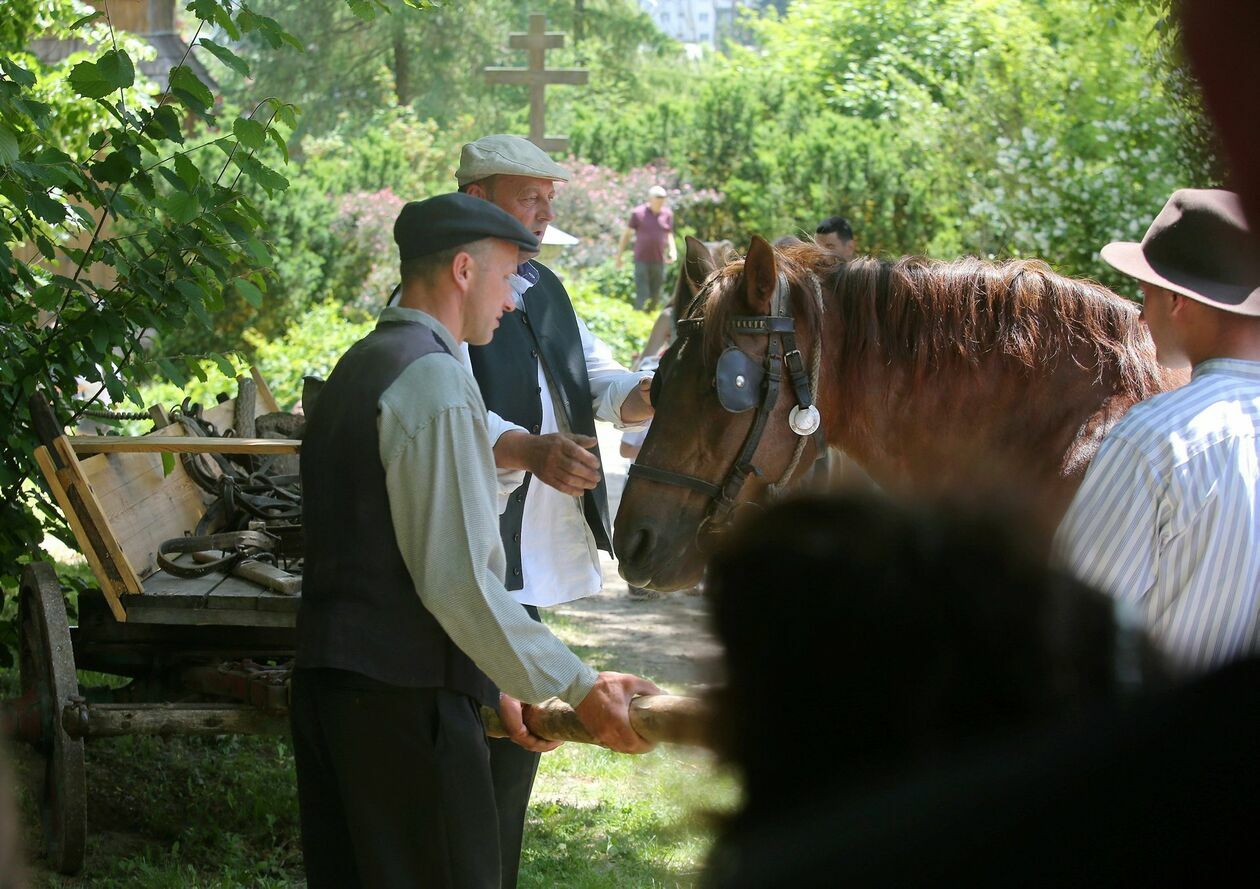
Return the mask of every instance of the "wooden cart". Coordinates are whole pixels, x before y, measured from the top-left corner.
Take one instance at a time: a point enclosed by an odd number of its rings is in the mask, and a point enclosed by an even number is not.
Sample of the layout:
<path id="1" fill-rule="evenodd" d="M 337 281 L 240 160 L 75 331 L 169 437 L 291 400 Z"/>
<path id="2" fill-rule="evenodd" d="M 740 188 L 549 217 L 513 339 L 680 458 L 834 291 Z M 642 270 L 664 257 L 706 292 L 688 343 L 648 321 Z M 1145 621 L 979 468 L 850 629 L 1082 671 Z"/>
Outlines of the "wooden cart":
<path id="1" fill-rule="evenodd" d="M 66 436 L 38 395 L 32 402 L 33 421 L 43 443 L 35 457 L 99 585 L 78 597 L 78 625 L 70 627 L 63 591 L 51 564 L 34 562 L 23 571 L 20 588 L 20 697 L 0 704 L 0 726 L 44 752 L 47 764 L 41 802 L 46 855 L 52 868 L 69 875 L 82 867 L 86 830 L 85 740 L 128 734 L 253 734 L 287 732 L 288 682 L 294 650 L 298 595 L 275 592 L 245 578 L 217 572 L 191 579 L 164 572 L 156 559 L 162 542 L 193 531 L 205 512 L 208 498 L 178 461 L 163 460 L 163 454 L 213 453 L 263 455 L 297 455 L 301 442 L 292 439 L 212 438 L 190 435 L 176 417 L 158 416 L 159 429 L 142 437 Z M 635 700 L 630 717 L 638 732 L 651 740 L 694 744 L 704 742 L 699 701 L 663 695 Z M 262 379 L 255 377 L 253 395 L 220 404 L 205 414 L 219 429 L 249 426 L 249 416 L 276 410 Z M 538 735 L 563 740 L 592 741 L 570 707 L 556 700 L 536 710 L 529 727 Z M 130 678 L 120 689 L 80 689 L 76 668 Z M 496 713 L 483 711 L 489 734 L 503 734 Z"/>
<path id="2" fill-rule="evenodd" d="M 62 873 L 76 873 L 82 865 L 86 828 L 86 784 L 83 745 L 85 739 L 129 734 L 208 734 L 281 732 L 286 730 L 288 660 L 293 656 L 298 596 L 271 591 L 248 579 L 216 572 L 197 578 L 176 577 L 159 568 L 157 554 L 162 541 L 192 532 L 204 513 L 208 497 L 192 480 L 181 462 L 162 455 L 186 453 L 297 455 L 300 442 L 291 440 L 191 436 L 179 419 L 154 414 L 160 428 L 142 437 L 66 436 L 41 396 L 32 400 L 32 420 L 43 444 L 34 453 L 46 481 L 71 528 L 99 586 L 78 596 L 78 626 L 70 627 L 61 583 L 49 563 L 33 563 L 23 570 L 19 594 L 19 665 L 22 694 L 2 707 L 9 732 L 45 752 L 47 763 L 41 803 L 46 853 L 51 867 Z M 222 430 L 277 408 L 261 379 L 243 382 L 255 397 L 222 402 L 204 416 Z M 123 688 L 81 691 L 75 669 L 95 671 L 131 679 Z M 238 406 L 253 408 L 251 418 L 238 417 Z"/>

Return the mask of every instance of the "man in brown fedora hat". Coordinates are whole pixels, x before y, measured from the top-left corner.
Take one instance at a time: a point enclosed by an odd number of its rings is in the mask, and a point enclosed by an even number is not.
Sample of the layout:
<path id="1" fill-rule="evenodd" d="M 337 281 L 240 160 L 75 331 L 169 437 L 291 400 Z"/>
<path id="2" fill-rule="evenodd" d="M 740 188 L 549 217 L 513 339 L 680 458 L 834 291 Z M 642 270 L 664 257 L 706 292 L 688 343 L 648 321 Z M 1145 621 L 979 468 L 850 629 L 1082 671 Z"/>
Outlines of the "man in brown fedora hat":
<path id="1" fill-rule="evenodd" d="M 1260 259 L 1236 195 L 1226 190 L 1184 190 L 1176 191 L 1139 243 L 1110 243 L 1101 251 L 1104 261 L 1138 280 L 1144 296 L 1143 313 L 1162 365 L 1192 369 L 1191 383 L 1136 405 L 1107 435 L 1057 533 L 1056 550 L 1077 574 L 1136 609 L 1174 662 L 1187 669 L 1204 669 L 1260 651 L 1260 397 Z"/>

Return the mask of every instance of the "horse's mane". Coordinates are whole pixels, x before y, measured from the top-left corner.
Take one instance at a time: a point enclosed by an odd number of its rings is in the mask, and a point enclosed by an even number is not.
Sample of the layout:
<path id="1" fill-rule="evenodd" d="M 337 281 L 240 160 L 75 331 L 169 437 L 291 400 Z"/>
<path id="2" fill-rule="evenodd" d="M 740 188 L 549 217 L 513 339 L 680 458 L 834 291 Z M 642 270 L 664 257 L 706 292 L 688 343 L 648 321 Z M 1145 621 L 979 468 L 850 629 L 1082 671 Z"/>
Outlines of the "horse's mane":
<path id="1" fill-rule="evenodd" d="M 909 256 L 893 261 L 865 258 L 845 262 L 808 243 L 776 250 L 776 262 L 798 286 L 793 291 L 793 313 L 810 329 L 821 320 L 805 272 L 818 276 L 826 312 L 840 314 L 840 324 L 832 328 L 841 339 L 829 343 L 831 353 L 856 364 L 873 356 L 911 371 L 917 379 L 956 362 L 977 366 L 999 355 L 1030 368 L 1065 355 L 1102 376 L 1109 370 L 1117 375 L 1120 389 L 1141 398 L 1168 387 L 1140 321 L 1138 307 L 1095 282 L 1061 276 L 1040 260 L 987 261 L 971 256 L 949 262 Z M 723 346 L 725 322 L 732 315 L 745 313 L 735 281 L 742 278 L 743 262 L 735 262 L 715 272 L 704 312 L 706 352 L 715 358 Z"/>

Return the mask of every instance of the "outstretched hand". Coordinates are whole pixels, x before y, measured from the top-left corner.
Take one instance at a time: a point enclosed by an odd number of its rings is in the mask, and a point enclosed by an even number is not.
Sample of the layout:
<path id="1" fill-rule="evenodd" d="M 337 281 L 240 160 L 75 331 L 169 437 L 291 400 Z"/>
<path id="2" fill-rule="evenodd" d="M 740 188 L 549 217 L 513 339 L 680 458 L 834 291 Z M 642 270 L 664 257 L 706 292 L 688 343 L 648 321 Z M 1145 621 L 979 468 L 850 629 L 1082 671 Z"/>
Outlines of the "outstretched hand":
<path id="1" fill-rule="evenodd" d="M 646 753 L 656 746 L 636 733 L 629 722 L 630 704 L 635 695 L 662 694 L 660 689 L 649 681 L 630 674 L 604 672 L 599 674 L 596 684 L 575 709 L 579 719 L 601 745 L 618 752 L 627 753 Z"/>
<path id="2" fill-rule="evenodd" d="M 577 496 L 596 487 L 601 477 L 599 460 L 589 449 L 596 446 L 597 438 L 577 434 L 560 432 L 538 435 L 513 431 L 502 434 L 494 448 L 496 464 L 499 468 L 527 470 L 543 483 L 571 496 Z"/>

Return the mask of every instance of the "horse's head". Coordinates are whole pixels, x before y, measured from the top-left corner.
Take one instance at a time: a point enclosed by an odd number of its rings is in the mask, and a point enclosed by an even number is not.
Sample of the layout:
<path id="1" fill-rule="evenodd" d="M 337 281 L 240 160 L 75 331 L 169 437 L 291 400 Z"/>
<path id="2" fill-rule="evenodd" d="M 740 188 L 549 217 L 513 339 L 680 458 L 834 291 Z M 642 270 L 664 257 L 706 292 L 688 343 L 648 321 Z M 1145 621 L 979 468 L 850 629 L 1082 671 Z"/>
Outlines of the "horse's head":
<path id="1" fill-rule="evenodd" d="M 704 539 L 727 528 L 738 505 L 760 498 L 771 485 L 780 485 L 806 470 L 823 445 L 816 400 L 822 305 L 817 279 L 812 272 L 777 258 L 769 243 L 754 236 L 746 259 L 715 271 L 706 247 L 690 238 L 684 272 L 691 278 L 703 273 L 703 286 L 689 306 L 678 306 L 678 336 L 663 358 L 653 387 L 656 415 L 623 494 L 615 528 L 615 544 L 623 576 L 633 584 L 664 590 L 683 588 L 697 582 L 704 568 Z"/>

